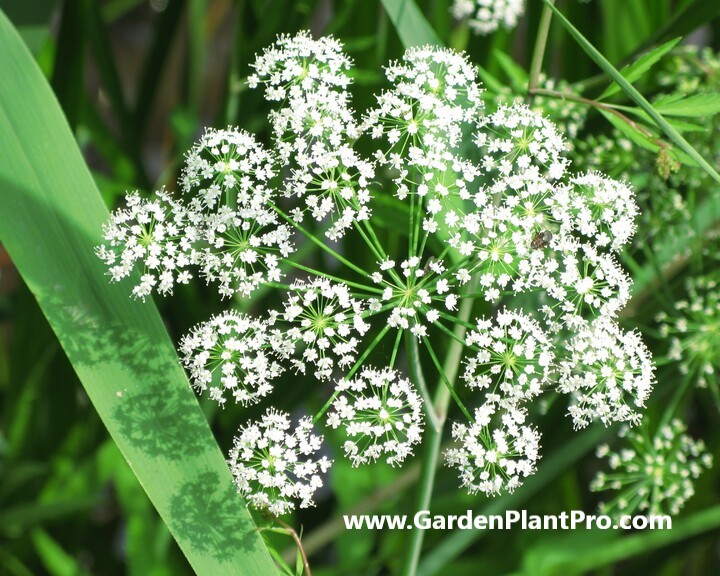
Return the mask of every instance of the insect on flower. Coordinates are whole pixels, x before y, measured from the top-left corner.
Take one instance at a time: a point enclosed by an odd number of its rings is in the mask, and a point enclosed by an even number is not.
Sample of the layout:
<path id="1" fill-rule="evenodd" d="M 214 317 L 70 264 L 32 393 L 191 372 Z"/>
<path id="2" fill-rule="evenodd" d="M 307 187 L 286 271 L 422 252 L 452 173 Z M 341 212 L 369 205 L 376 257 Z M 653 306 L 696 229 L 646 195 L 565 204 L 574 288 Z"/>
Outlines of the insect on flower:
<path id="1" fill-rule="evenodd" d="M 553 237 L 552 233 L 548 230 L 542 230 L 536 234 L 532 240 L 530 245 L 531 249 L 536 250 L 542 249 L 546 248 L 549 244 Z"/>

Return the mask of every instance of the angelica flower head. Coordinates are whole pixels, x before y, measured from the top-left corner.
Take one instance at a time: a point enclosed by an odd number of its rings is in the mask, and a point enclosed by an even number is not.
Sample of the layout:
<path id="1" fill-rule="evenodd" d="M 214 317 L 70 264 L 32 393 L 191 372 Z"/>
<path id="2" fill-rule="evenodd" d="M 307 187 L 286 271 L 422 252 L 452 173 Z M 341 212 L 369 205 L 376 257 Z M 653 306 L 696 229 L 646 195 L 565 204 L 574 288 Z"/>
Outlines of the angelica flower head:
<path id="1" fill-rule="evenodd" d="M 694 379 L 697 386 L 703 388 L 710 386 L 718 388 L 717 371 L 720 367 L 720 290 L 716 280 L 710 277 L 698 277 L 687 280 L 687 297 L 674 303 L 674 309 L 670 313 L 662 312 L 656 316 L 656 321 L 660 323 L 660 332 L 669 342 L 668 358 L 677 363 L 681 372 Z"/>
<path id="2" fill-rule="evenodd" d="M 631 514 L 638 512 L 650 515 L 677 514 L 694 492 L 694 482 L 704 470 L 712 467 L 713 457 L 707 451 L 702 440 L 694 440 L 686 434 L 686 426 L 675 418 L 669 424 L 662 426 L 652 439 L 645 429 L 635 431 L 625 428 L 620 432 L 625 447 L 612 452 L 607 444 L 600 446 L 597 451 L 597 457 L 607 459 L 611 472 L 598 472 L 591 484 L 591 490 L 615 492 L 615 496 L 599 505 L 602 514 Z"/>
<path id="3" fill-rule="evenodd" d="M 462 486 L 471 494 L 482 492 L 489 496 L 497 495 L 503 491 L 512 492 L 521 485 L 524 478 L 534 473 L 539 455 L 539 446 L 540 434 L 535 428 L 525 423 L 528 412 L 521 408 L 510 406 L 502 407 L 491 400 L 475 410 L 473 421 L 468 424 L 454 423 L 452 429 L 452 437 L 460 445 L 445 452 L 446 463 L 450 466 L 458 469 Z"/>
<path id="4" fill-rule="evenodd" d="M 476 71 L 465 56 L 449 49 L 443 49 L 431 46 L 408 48 L 400 62 L 393 62 L 386 69 L 386 75 L 393 87 L 377 97 L 378 105 L 368 113 L 363 127 L 376 139 L 383 139 L 389 147 L 377 153 L 382 162 L 389 163 L 407 148 L 411 156 L 419 150 L 440 149 L 457 146 L 462 136 L 463 125 L 472 122 L 483 105 Z"/>
<path id="5" fill-rule="evenodd" d="M 466 19 L 471 30 L 477 34 L 486 35 L 496 31 L 501 27 L 511 29 L 516 26 L 525 9 L 525 0 L 454 0 L 451 9 L 452 16 L 458 20 Z"/>
<path id="6" fill-rule="evenodd" d="M 337 382 L 333 395 L 314 417 L 339 433 L 345 454 L 355 466 L 378 461 L 399 465 L 411 454 L 422 434 L 425 390 L 418 372 L 433 365 L 442 386 L 451 383 L 435 351 L 444 334 L 455 348 L 463 393 L 450 395 L 468 420 L 453 423 L 455 446 L 446 452 L 447 463 L 459 471 L 462 485 L 471 493 L 493 495 L 516 489 L 537 468 L 540 432 L 528 422 L 529 404 L 546 390 L 565 392 L 576 428 L 593 421 L 637 423 L 654 382 L 651 358 L 638 335 L 619 328 L 616 317 L 629 298 L 631 283 L 617 259 L 634 234 L 637 207 L 630 187 L 591 170 L 571 176 L 566 143 L 554 123 L 521 103 L 504 104 L 486 114 L 477 72 L 465 55 L 432 46 L 412 48 L 385 70 L 390 85 L 364 114 L 356 114 L 350 97 L 351 63 L 337 40 L 302 34 L 281 37 L 257 59 L 248 83 L 272 103 L 270 148 L 240 129 L 208 130 L 188 154 L 181 180 L 182 203 L 163 191 L 148 201 L 131 194 L 127 208 L 115 213 L 106 227 L 106 245 L 97 249 L 116 281 L 140 267 L 143 274 L 133 293 L 166 292 L 195 273 L 218 285 L 222 297 L 252 298 L 262 286 L 285 291 L 261 318 L 227 311 L 194 328 L 180 343 L 182 361 L 196 390 L 224 405 L 230 398 L 244 407 L 264 400 L 287 368 L 315 383 Z M 287 415 L 270 408 L 260 420 L 241 427 L 229 460 L 236 485 L 251 504 L 279 515 L 310 504 L 330 461 L 315 456 L 321 442 L 305 418 L 294 429 Z M 498 306 L 499 312 L 471 318 L 475 297 Z M 415 382 L 398 371 L 406 358 Z M 308 258 L 296 246 L 318 247 Z M 428 362 L 418 356 L 420 343 L 428 352 Z"/>
<path id="7" fill-rule="evenodd" d="M 441 259 L 429 258 L 424 264 L 419 257 L 413 256 L 401 262 L 398 267 L 393 260 L 386 260 L 380 263 L 379 270 L 371 275 L 373 282 L 383 289 L 379 298 L 372 298 L 369 303 L 372 310 L 379 311 L 390 308 L 388 325 L 399 330 L 409 330 L 419 339 L 427 336 L 429 326 L 438 321 L 444 311 L 452 312 L 456 309 L 458 302 L 456 286 L 458 282 L 456 273 L 450 273 Z"/>
<path id="8" fill-rule="evenodd" d="M 186 156 L 186 163 L 180 180 L 184 193 L 190 197 L 200 211 L 205 210 L 211 211 L 218 206 L 225 206 L 234 210 L 241 208 L 261 208 L 270 196 L 269 182 L 274 175 L 276 169 L 274 157 L 260 145 L 250 133 L 232 127 L 222 130 L 208 129 Z"/>
<path id="9" fill-rule="evenodd" d="M 503 310 L 493 319 L 481 319 L 477 321 L 476 329 L 469 332 L 466 337 L 466 344 L 473 352 L 466 361 L 462 378 L 470 388 L 485 390 L 492 394 L 500 394 L 505 402 L 516 402 L 530 399 L 540 394 L 547 385 L 551 377 L 554 354 L 548 337 L 537 322 L 521 313 Z"/>
<path id="10" fill-rule="evenodd" d="M 341 428 L 347 439 L 343 445 L 345 453 L 355 466 L 383 459 L 390 465 L 401 464 L 412 452 L 412 447 L 420 441 L 423 428 L 422 401 L 409 380 L 402 378 L 397 371 L 387 368 L 381 369 L 363 368 L 359 375 L 352 379 L 339 381 L 336 386 L 336 397 L 328 414 L 328 424 L 334 429 Z"/>
<path id="11" fill-rule="evenodd" d="M 283 349 L 275 343 L 268 321 L 256 319 L 233 311 L 220 314 L 197 326 L 181 340 L 179 347 L 182 362 L 190 374 L 192 384 L 200 393 L 209 389 L 210 398 L 224 406 L 229 396 L 242 405 L 255 404 L 272 391 L 272 381 L 282 374 L 284 368 L 278 363 L 273 354 L 283 355 Z"/>
<path id="12" fill-rule="evenodd" d="M 287 326 L 285 331 L 286 337 L 296 343 L 297 351 L 291 361 L 296 370 L 305 373 L 309 364 L 314 367 L 313 375 L 320 380 L 330 379 L 335 368 L 348 369 L 356 357 L 357 349 L 369 326 L 363 319 L 363 304 L 353 297 L 346 285 L 335 283 L 326 279 L 318 278 L 308 282 L 297 280 L 290 288 L 290 295 L 284 303 L 284 311 L 280 314 L 273 313 L 273 317 L 284 321 Z"/>
<path id="13" fill-rule="evenodd" d="M 314 492 L 324 484 L 321 476 L 330 468 L 331 462 L 324 456 L 317 458 L 316 454 L 322 446 L 322 437 L 312 433 L 312 423 L 310 418 L 301 418 L 294 430 L 288 414 L 269 408 L 260 420 L 240 427 L 229 455 L 229 464 L 238 491 L 254 508 L 267 510 L 278 517 L 295 509 L 297 499 L 299 508 L 306 508 L 314 505 Z"/>
<path id="14" fill-rule="evenodd" d="M 650 353 L 637 333 L 623 331 L 612 319 L 600 318 L 590 324 L 582 327 L 570 338 L 565 347 L 563 357 L 559 362 L 558 391 L 570 395 L 572 403 L 568 411 L 576 428 L 586 427 L 590 422 L 599 420 L 607 426 L 614 422 L 627 422 L 637 425 L 641 419 L 641 412 L 654 384 L 654 368 Z"/>
<path id="15" fill-rule="evenodd" d="M 144 199 L 136 192 L 126 194 L 126 208 L 116 210 L 103 228 L 105 243 L 96 249 L 96 253 L 108 267 L 112 282 L 116 282 L 130 275 L 138 265 L 142 270 L 140 283 L 131 290 L 134 297 L 146 298 L 154 289 L 161 294 L 172 293 L 174 283 L 187 284 L 193 276 L 190 267 L 198 262 L 199 256 L 194 244 L 200 234 L 189 210 L 164 190 L 157 191 L 153 199 Z"/>

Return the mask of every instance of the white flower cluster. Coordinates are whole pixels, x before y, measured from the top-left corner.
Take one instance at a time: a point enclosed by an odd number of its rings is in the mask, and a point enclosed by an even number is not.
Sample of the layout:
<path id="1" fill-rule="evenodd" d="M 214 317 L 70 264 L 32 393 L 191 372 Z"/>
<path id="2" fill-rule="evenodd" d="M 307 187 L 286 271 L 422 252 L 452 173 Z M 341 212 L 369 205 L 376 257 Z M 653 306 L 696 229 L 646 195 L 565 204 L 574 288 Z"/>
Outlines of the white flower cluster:
<path id="1" fill-rule="evenodd" d="M 670 344 L 667 356 L 670 360 L 677 362 L 681 372 L 694 379 L 697 386 L 702 388 L 711 387 L 717 390 L 719 386 L 717 372 L 720 367 L 720 288 L 716 280 L 710 277 L 690 278 L 687 284 L 687 298 L 674 302 L 674 309 L 671 313 L 661 312 L 656 317 L 656 321 L 660 323 L 660 331 L 662 336 L 669 339 Z"/>
<path id="2" fill-rule="evenodd" d="M 262 319 L 227 311 L 196 327 L 180 343 L 182 360 L 196 389 L 224 405 L 229 398 L 246 407 L 266 397 L 288 368 L 321 381 L 335 381 L 334 393 L 313 421 L 327 413 L 329 427 L 343 430 L 345 452 L 355 466 L 382 460 L 395 466 L 410 456 L 423 431 L 423 399 L 395 368 L 404 341 L 409 358 L 425 345 L 438 371 L 442 366 L 432 348 L 438 334 L 448 334 L 464 347 L 459 387 L 451 393 L 468 420 L 452 427 L 456 446 L 445 452 L 448 464 L 459 469 L 462 484 L 472 493 L 512 491 L 536 469 L 541 432 L 527 421 L 532 400 L 547 391 L 564 393 L 570 397 L 569 414 L 578 428 L 593 421 L 637 423 L 654 381 L 652 361 L 638 334 L 620 329 L 616 317 L 630 295 L 630 281 L 617 262 L 617 254 L 633 238 L 637 209 L 631 188 L 595 172 L 571 175 L 562 137 L 553 123 L 519 102 L 485 114 L 476 70 L 464 55 L 436 47 L 413 48 L 385 70 L 391 85 L 359 122 L 349 104 L 350 63 L 337 40 L 301 34 L 281 37 L 257 59 L 250 86 L 263 86 L 265 97 L 278 106 L 272 113 L 273 151 L 266 150 L 248 133 L 234 128 L 207 131 L 190 153 L 182 175 L 183 203 L 162 192 L 149 202 L 130 194 L 127 209 L 116 212 L 105 229 L 107 245 L 98 249 L 115 281 L 129 275 L 135 266 L 144 270 L 136 295 L 170 291 L 174 283 L 188 282 L 193 266 L 209 281 L 217 282 L 221 296 L 249 297 L 261 284 L 286 290 L 285 299 Z M 262 420 L 242 427 L 230 459 L 238 488 L 254 505 L 279 514 L 292 510 L 294 497 L 307 506 L 329 461 L 302 460 L 320 447 L 306 419 L 292 434 L 287 416 L 270 410 Z M 339 264 L 316 270 L 292 256 L 295 230 Z M 405 218 L 407 243 L 382 244 L 388 234 L 373 227 L 393 205 L 393 217 Z M 332 242 L 350 234 L 369 251 L 361 258 L 344 244 L 331 248 L 301 224 L 309 214 Z M 478 319 L 457 318 L 465 297 L 505 306 Z M 387 332 L 394 333 L 394 347 L 377 369 L 363 367 L 377 359 Z M 285 267 L 306 275 L 281 284 Z M 378 266 L 366 273 L 367 254 Z M 455 329 L 468 330 L 462 339 Z"/>
<path id="3" fill-rule="evenodd" d="M 241 427 L 229 455 L 229 464 L 238 490 L 255 508 L 266 509 L 278 516 L 293 510 L 298 499 L 301 507 L 312 506 L 314 493 L 323 483 L 320 474 L 326 473 L 332 462 L 325 457 L 313 458 L 322 446 L 322 437 L 311 433 L 312 423 L 309 418 L 302 418 L 293 431 L 289 415 L 270 408 L 258 422 Z"/>
<path id="4" fill-rule="evenodd" d="M 115 211 L 104 229 L 106 244 L 98 248 L 98 254 L 109 266 L 112 280 L 117 281 L 129 275 L 136 263 L 142 263 L 144 270 L 140 283 L 133 291 L 133 295 L 144 298 L 154 290 L 162 294 L 171 293 L 174 284 L 187 283 L 192 276 L 189 267 L 197 267 L 208 282 L 218 282 L 220 295 L 227 298 L 237 293 L 247 298 L 260 285 L 281 280 L 280 261 L 294 252 L 291 228 L 282 223 L 273 205 L 275 193 L 269 182 L 274 173 L 273 158 L 246 132 L 232 128 L 225 130 L 208 130 L 188 155 L 181 182 L 184 192 L 192 198 L 186 203 L 174 199 L 164 190 L 157 192 L 151 200 L 143 200 L 136 192 L 126 196 L 127 208 Z"/>
<path id="5" fill-rule="evenodd" d="M 515 28 L 525 11 L 525 0 L 453 0 L 450 11 L 455 20 L 466 20 L 469 27 L 475 34 L 486 35 L 497 31 L 501 26 L 509 30 Z M 581 2 L 588 2 L 591 0 L 577 0 Z"/>
<path id="6" fill-rule="evenodd" d="M 459 21 L 467 18 L 468 25 L 473 32 L 484 35 L 494 32 L 501 26 L 508 29 L 514 28 L 525 11 L 525 0 L 454 0 L 451 9 L 452 16 Z"/>
<path id="7" fill-rule="evenodd" d="M 293 358 L 292 363 L 297 370 L 305 374 L 307 363 L 315 366 L 314 376 L 322 381 L 332 377 L 336 363 L 339 368 L 348 369 L 354 360 L 360 339 L 370 327 L 362 318 L 363 307 L 360 301 L 352 297 L 347 286 L 319 278 L 311 282 L 297 281 L 290 288 L 290 294 L 284 305 L 284 311 L 276 317 L 285 321 L 289 326 L 285 331 L 285 338 L 293 342 L 303 343 L 304 347 L 300 358 Z"/>
<path id="8" fill-rule="evenodd" d="M 376 461 L 382 457 L 390 465 L 401 464 L 412 451 L 412 446 L 420 442 L 422 431 L 422 402 L 409 380 L 402 378 L 396 370 L 364 368 L 353 380 L 341 380 L 337 386 L 338 394 L 327 417 L 328 423 L 333 429 L 342 428 L 348 438 L 344 444 L 344 451 L 354 466 Z"/>
<path id="9" fill-rule="evenodd" d="M 686 434 L 686 426 L 676 419 L 661 427 L 652 439 L 644 429 L 638 432 L 625 428 L 620 434 L 627 446 L 613 453 L 607 444 L 600 446 L 597 451 L 598 458 L 607 458 L 612 473 L 599 472 L 591 484 L 591 489 L 595 491 L 611 490 L 618 493 L 615 497 L 599 506 L 601 513 L 633 514 L 637 511 L 648 515 L 677 514 L 694 492 L 693 484 L 703 471 L 712 467 L 713 457 L 707 451 L 702 440 L 696 441 Z"/>
<path id="10" fill-rule="evenodd" d="M 370 299 L 370 309 L 379 310 L 390 307 L 388 325 L 399 330 L 408 330 L 419 339 L 428 335 L 428 326 L 437 321 L 441 315 L 439 307 L 449 312 L 456 310 L 458 297 L 452 282 L 453 278 L 449 278 L 445 264 L 440 259 L 429 259 L 423 266 L 419 257 L 415 256 L 401 262 L 399 273 L 393 260 L 387 260 L 380 263 L 380 271 L 374 273 L 371 277 L 374 283 L 384 287 L 380 298 Z"/>
<path id="11" fill-rule="evenodd" d="M 277 346 L 267 322 L 234 312 L 225 312 L 197 326 L 179 342 L 179 350 L 182 355 L 181 361 L 189 372 L 193 386 L 200 392 L 209 391 L 210 398 L 224 406 L 227 400 L 226 394 L 231 394 L 235 401 L 243 405 L 255 404 L 272 391 L 272 381 L 283 373 L 283 369 L 274 358 L 273 354 L 283 356 L 283 349 Z"/>
<path id="12" fill-rule="evenodd" d="M 329 217 L 333 223 L 325 233 L 330 240 L 338 240 L 357 222 L 370 218 L 368 186 L 374 175 L 374 163 L 362 159 L 353 149 L 353 144 L 360 134 L 360 128 L 355 120 L 347 89 L 351 82 L 348 71 L 352 63 L 343 52 L 341 43 L 331 38 L 313 39 L 308 32 L 302 32 L 293 37 L 281 36 L 275 44 L 255 60 L 255 73 L 249 77 L 250 87 L 264 84 L 266 99 L 281 102 L 281 107 L 271 113 L 276 148 L 282 161 L 292 167 L 292 175 L 284 185 L 286 196 L 304 200 L 304 205 L 293 212 L 295 219 L 300 222 L 308 211 L 317 222 Z"/>
<path id="13" fill-rule="evenodd" d="M 475 410 L 474 419 L 470 424 L 453 423 L 452 436 L 460 444 L 460 448 L 452 448 L 446 451 L 446 462 L 459 470 L 462 485 L 471 494 L 482 492 L 489 496 L 499 494 L 503 491 L 512 492 L 522 484 L 522 479 L 534 473 L 538 457 L 540 435 L 536 429 L 526 423 L 527 410 L 511 406 L 502 408 L 495 402 L 490 401 Z"/>
<path id="14" fill-rule="evenodd" d="M 110 220 L 103 228 L 104 237 L 107 243 L 97 248 L 97 254 L 108 267 L 113 283 L 131 275 L 138 263 L 143 267 L 139 284 L 132 289 L 133 296 L 144 298 L 154 290 L 162 294 L 171 293 L 175 283 L 187 284 L 193 276 L 188 267 L 197 263 L 199 256 L 194 247 L 198 231 L 185 207 L 162 189 L 150 200 L 142 199 L 137 192 L 126 195 L 127 208 L 114 211 Z"/>
<path id="15" fill-rule="evenodd" d="M 606 425 L 616 422 L 629 422 L 637 425 L 642 417 L 638 409 L 643 408 L 652 388 L 654 370 L 650 353 L 636 332 L 625 332 L 613 321 L 602 318 L 582 328 L 566 343 L 567 351 L 559 367 L 560 377 L 558 385 L 559 392 L 571 395 L 572 403 L 568 411 L 576 428 L 583 428 L 593 421 L 599 420 Z"/>
<path id="16" fill-rule="evenodd" d="M 547 386 L 550 377 L 554 355 L 549 338 L 536 321 L 518 312 L 501 311 L 494 320 L 481 319 L 477 321 L 476 329 L 469 332 L 466 338 L 467 346 L 475 352 L 466 361 L 462 378 L 470 388 L 486 390 L 493 395 L 500 395 L 504 402 L 513 404 L 530 399 L 541 394 Z"/>

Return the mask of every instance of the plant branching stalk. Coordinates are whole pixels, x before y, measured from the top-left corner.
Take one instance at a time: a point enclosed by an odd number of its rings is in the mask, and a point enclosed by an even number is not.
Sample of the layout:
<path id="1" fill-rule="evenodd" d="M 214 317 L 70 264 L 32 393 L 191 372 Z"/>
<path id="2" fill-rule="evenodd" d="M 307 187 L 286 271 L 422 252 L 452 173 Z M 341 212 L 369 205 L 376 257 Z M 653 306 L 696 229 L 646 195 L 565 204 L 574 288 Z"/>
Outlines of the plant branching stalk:
<path id="1" fill-rule="evenodd" d="M 442 426 L 437 417 L 429 393 L 421 365 L 417 340 L 413 334 L 406 330 L 405 333 L 405 344 L 408 357 L 408 368 L 412 380 L 422 396 L 425 412 L 429 420 L 432 427 L 436 432 L 440 432 Z"/>
<path id="2" fill-rule="evenodd" d="M 534 90 L 538 87 L 539 79 L 547 43 L 552 15 L 552 11 L 548 4 L 553 4 L 555 0 L 548 0 L 548 3 L 544 5 L 540 21 L 531 63 L 528 87 L 528 95 L 531 96 Z"/>
<path id="3" fill-rule="evenodd" d="M 439 457 L 444 425 L 447 415 L 451 395 L 446 382 L 453 386 L 457 376 L 464 347 L 462 343 L 466 329 L 463 324 L 469 320 L 474 303 L 474 299 L 463 299 L 458 312 L 458 317 L 462 323 L 455 324 L 454 333 L 456 337 L 450 343 L 443 367 L 444 376 L 440 378 L 434 398 L 434 411 L 438 421 L 438 429 L 428 428 L 426 432 L 425 446 L 416 510 L 425 510 L 429 509 Z M 424 530 L 415 529 L 411 532 L 410 543 L 402 573 L 407 576 L 412 576 L 416 573 L 424 536 Z M 475 290 L 474 283 L 468 286 L 469 291 Z"/>

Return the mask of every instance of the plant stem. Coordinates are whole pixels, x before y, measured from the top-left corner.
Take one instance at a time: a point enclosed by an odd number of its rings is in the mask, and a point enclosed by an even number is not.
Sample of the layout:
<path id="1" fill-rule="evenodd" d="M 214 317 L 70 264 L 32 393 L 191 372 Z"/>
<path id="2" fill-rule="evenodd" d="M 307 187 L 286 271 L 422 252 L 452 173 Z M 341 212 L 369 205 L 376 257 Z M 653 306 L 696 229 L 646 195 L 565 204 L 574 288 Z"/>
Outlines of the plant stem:
<path id="1" fill-rule="evenodd" d="M 463 299 L 458 312 L 458 317 L 462 322 L 455 325 L 454 332 L 457 339 L 451 341 L 448 350 L 443 367 L 444 376 L 439 383 L 434 397 L 434 412 L 438 420 L 439 429 L 428 428 L 426 432 L 425 447 L 416 510 L 428 510 L 432 494 L 444 427 L 451 395 L 445 380 L 452 386 L 456 379 L 463 350 L 462 342 L 467 328 L 463 325 L 470 317 L 474 303 L 473 299 Z M 415 529 L 411 532 L 410 543 L 402 573 L 407 576 L 412 576 L 416 574 L 424 537 L 424 530 Z M 474 283 L 468 290 L 475 290 Z"/>
<path id="2" fill-rule="evenodd" d="M 418 343 L 416 337 L 406 329 L 405 334 L 405 343 L 408 359 L 408 369 L 413 382 L 421 394 L 426 414 L 432 427 L 436 432 L 440 431 L 442 426 L 438 420 L 429 393 L 423 372 L 420 360 Z"/>
<path id="3" fill-rule="evenodd" d="M 316 237 L 287 214 L 285 214 L 278 206 L 270 204 L 276 213 L 282 217 L 287 223 L 296 229 L 308 239 L 315 244 L 321 249 L 330 254 L 340 262 L 364 278 L 370 276 L 367 272 L 363 270 L 349 261 L 337 252 L 328 246 L 321 240 Z"/>
<path id="4" fill-rule="evenodd" d="M 531 63 L 528 88 L 529 97 L 538 86 L 541 69 L 548 38 L 552 14 L 549 4 L 553 4 L 555 0 L 549 0 L 543 7 Z"/>
<path id="5" fill-rule="evenodd" d="M 349 372 L 342 378 L 345 380 L 350 380 L 361 366 L 370 354 L 380 342 L 390 329 L 392 327 L 386 324 L 382 330 L 378 334 L 365 351 L 355 363 Z M 315 416 L 312 421 L 314 425 L 320 420 L 330 407 L 339 394 L 337 388 L 335 391 L 325 404 Z"/>

